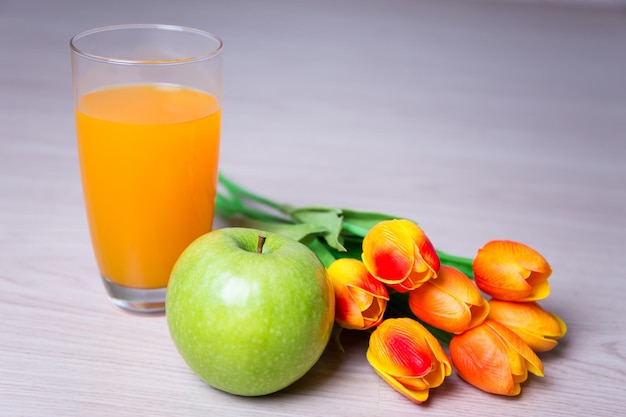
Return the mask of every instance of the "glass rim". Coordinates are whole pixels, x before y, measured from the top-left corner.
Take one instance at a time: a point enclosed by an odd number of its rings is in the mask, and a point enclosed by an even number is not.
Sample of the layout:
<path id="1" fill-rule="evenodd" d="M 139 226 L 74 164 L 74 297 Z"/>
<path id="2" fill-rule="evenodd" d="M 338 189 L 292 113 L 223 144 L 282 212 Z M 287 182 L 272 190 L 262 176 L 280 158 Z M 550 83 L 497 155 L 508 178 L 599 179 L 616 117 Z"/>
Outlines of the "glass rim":
<path id="1" fill-rule="evenodd" d="M 69 44 L 71 49 L 76 55 L 93 60 L 105 63 L 128 65 L 171 65 L 196 62 L 207 60 L 213 58 L 221 53 L 223 48 L 223 43 L 220 37 L 210 32 L 196 28 L 176 25 L 164 24 L 149 24 L 125 24 L 102 26 L 83 31 L 75 35 L 70 39 Z M 88 52 L 77 46 L 77 42 L 81 39 L 94 34 L 113 31 L 121 29 L 157 29 L 175 32 L 183 32 L 192 33 L 217 42 L 217 47 L 196 56 L 172 59 L 135 59 L 126 59 L 104 56 Z"/>

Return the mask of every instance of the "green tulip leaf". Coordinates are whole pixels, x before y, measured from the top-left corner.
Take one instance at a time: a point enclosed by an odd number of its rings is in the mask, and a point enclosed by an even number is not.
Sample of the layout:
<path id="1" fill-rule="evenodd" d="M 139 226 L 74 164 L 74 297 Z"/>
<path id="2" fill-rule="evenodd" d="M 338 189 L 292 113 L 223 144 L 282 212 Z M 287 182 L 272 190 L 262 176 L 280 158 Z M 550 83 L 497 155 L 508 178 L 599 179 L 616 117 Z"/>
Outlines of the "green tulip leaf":
<path id="1" fill-rule="evenodd" d="M 340 251 L 345 251 L 343 244 L 343 238 L 341 237 L 343 217 L 341 209 L 325 207 L 305 207 L 290 210 L 287 214 L 293 218 L 296 222 L 315 225 L 323 228 L 327 231 L 322 236 L 329 246 Z"/>
<path id="2" fill-rule="evenodd" d="M 398 219 L 399 217 L 383 213 L 372 212 L 343 209 L 342 211 L 344 216 L 343 229 L 348 232 L 360 237 L 364 237 L 371 228 L 382 221 L 389 220 Z"/>
<path id="3" fill-rule="evenodd" d="M 239 216 L 235 216 L 228 219 L 230 226 L 246 227 L 274 233 L 299 241 L 305 244 L 312 240 L 316 237 L 324 234 L 328 231 L 321 226 L 305 223 L 298 224 L 276 223 L 257 220 Z"/>
<path id="4" fill-rule="evenodd" d="M 437 250 L 437 253 L 440 259 L 441 264 L 453 267 L 459 270 L 469 277 L 470 279 L 474 279 L 473 264 L 473 258 L 462 257 L 449 254 L 440 250 Z"/>
<path id="5" fill-rule="evenodd" d="M 349 236 L 345 236 L 343 241 L 343 245 L 346 249 L 345 252 L 338 252 L 335 257 L 342 258 L 351 258 L 359 260 L 363 259 L 362 258 L 362 239 Z"/>

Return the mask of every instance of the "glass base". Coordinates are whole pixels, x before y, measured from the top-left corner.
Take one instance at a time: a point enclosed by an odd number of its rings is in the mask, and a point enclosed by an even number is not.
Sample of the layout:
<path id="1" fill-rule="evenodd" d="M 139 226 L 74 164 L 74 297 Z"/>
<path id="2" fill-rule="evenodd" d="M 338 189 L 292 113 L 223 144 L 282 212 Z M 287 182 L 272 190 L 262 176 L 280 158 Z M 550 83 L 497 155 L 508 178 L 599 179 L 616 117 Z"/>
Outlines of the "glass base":
<path id="1" fill-rule="evenodd" d="M 165 304 L 166 288 L 146 289 L 140 289 L 122 286 L 111 281 L 103 277 L 102 279 L 110 299 L 113 304 L 129 312 L 144 314 L 153 314 L 164 313 L 165 309 Z"/>

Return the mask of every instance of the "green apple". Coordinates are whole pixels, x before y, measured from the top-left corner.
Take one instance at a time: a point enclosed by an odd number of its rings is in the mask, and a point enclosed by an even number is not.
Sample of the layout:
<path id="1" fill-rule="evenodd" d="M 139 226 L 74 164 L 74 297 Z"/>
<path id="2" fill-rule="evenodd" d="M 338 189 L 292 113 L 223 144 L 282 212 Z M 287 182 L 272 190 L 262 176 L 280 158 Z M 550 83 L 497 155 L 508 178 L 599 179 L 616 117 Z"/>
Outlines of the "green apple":
<path id="1" fill-rule="evenodd" d="M 278 235 L 252 229 L 232 227 L 215 230 L 197 239 L 183 252 L 173 268 L 166 295 L 166 316 L 171 337 L 180 354 L 192 370 L 213 387 L 234 394 L 248 396 L 266 395 L 281 390 L 296 381 L 312 368 L 323 352 L 330 338 L 334 321 L 334 292 L 323 265 L 314 253 L 300 242 Z"/>

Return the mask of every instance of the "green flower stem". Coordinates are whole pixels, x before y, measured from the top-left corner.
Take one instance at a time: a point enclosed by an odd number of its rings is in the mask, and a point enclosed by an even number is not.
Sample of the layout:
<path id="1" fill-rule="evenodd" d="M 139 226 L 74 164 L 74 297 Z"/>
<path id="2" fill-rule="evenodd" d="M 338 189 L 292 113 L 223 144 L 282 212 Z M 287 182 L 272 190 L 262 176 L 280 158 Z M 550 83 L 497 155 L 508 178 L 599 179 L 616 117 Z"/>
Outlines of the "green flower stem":
<path id="1" fill-rule="evenodd" d="M 322 262 L 327 269 L 330 265 L 336 260 L 336 258 L 328 247 L 319 239 L 314 239 L 306 245 L 318 256 L 318 257 Z"/>
<path id="2" fill-rule="evenodd" d="M 269 207 L 280 211 L 283 207 L 283 205 L 261 196 L 246 189 L 240 186 L 232 181 L 228 179 L 220 172 L 218 178 L 220 184 L 224 186 L 233 196 L 246 198 Z"/>
<path id="3" fill-rule="evenodd" d="M 226 192 L 218 190 L 215 207 L 215 214 L 234 224 L 263 229 L 280 233 L 295 235 L 315 253 L 327 269 L 336 259 L 345 257 L 361 259 L 362 241 L 372 226 L 382 220 L 396 218 L 383 213 L 361 212 L 321 207 L 313 207 L 302 209 L 296 209 L 288 205 L 278 203 L 250 191 L 230 180 L 220 173 L 218 178 L 220 187 Z M 387 315 L 393 317 L 409 317 L 419 321 L 443 344 L 448 345 L 453 335 L 420 321 L 411 311 L 408 302 L 408 294 L 392 292 L 387 307 Z M 472 265 L 473 259 L 453 255 L 437 250 L 441 263 L 459 269 L 473 279 Z M 342 243 L 339 250 L 328 238 L 328 234 L 337 233 L 336 224 L 340 224 L 339 236 L 334 236 Z M 328 222 L 321 224 L 308 223 L 307 218 L 310 222 L 321 219 Z M 339 218 L 339 223 L 334 216 L 334 212 Z"/>
<path id="4" fill-rule="evenodd" d="M 218 190 L 215 211 L 217 215 L 228 220 L 239 217 L 268 223 L 287 224 L 303 223 L 289 214 L 298 212 L 294 208 L 288 205 L 279 203 L 248 190 L 229 179 L 220 173 L 218 177 L 219 185 L 225 190 L 226 194 Z M 363 225 L 344 219 L 341 223 L 341 236 L 344 241 L 356 238 L 359 245 L 370 229 L 369 225 L 373 222 Z M 473 279 L 472 263 L 474 259 L 453 255 L 437 250 L 441 263 L 459 269 Z M 324 251 L 323 255 L 326 260 L 330 259 L 328 252 L 334 257 L 342 257 L 341 253 L 333 256 L 335 249 L 315 244 L 319 251 Z M 395 217 L 386 214 L 378 213 L 361 213 L 367 216 L 373 216 L 376 220 Z M 346 210 L 346 215 L 354 216 L 357 212 Z M 256 204 L 246 204 L 246 200 Z"/>
<path id="5" fill-rule="evenodd" d="M 473 259 L 469 258 L 452 255 L 444 252 L 437 249 L 436 250 L 442 264 L 456 268 L 472 279 L 473 279 L 473 267 L 472 269 Z"/>
<path id="6" fill-rule="evenodd" d="M 215 214 L 224 218 L 229 219 L 237 215 L 260 221 L 275 222 L 280 222 L 284 224 L 285 220 L 274 215 L 250 207 L 245 205 L 239 200 L 231 199 L 220 193 L 216 195 Z"/>
<path id="7" fill-rule="evenodd" d="M 354 235 L 362 238 L 368 233 L 369 229 L 356 225 L 352 224 L 348 222 L 344 221 L 342 226 L 343 230 L 344 231 L 350 233 Z"/>

